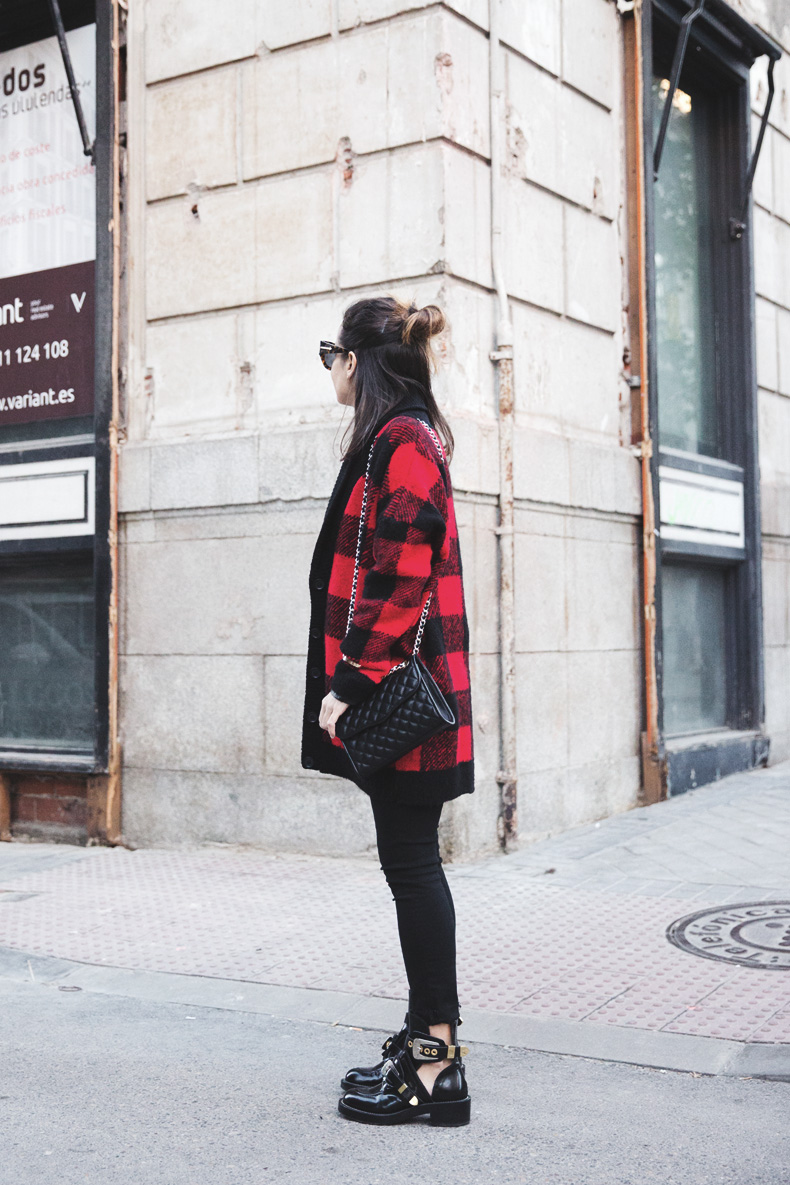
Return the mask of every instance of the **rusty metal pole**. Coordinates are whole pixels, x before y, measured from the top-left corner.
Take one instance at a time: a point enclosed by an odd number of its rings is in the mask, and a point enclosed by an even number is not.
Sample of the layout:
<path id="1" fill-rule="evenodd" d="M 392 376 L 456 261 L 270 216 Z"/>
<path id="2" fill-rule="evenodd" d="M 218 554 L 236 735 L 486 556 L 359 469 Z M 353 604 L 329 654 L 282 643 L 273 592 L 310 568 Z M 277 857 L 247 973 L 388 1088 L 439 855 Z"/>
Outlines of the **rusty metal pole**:
<path id="1" fill-rule="evenodd" d="M 516 643 L 515 639 L 513 430 L 514 402 L 513 332 L 503 266 L 503 218 L 502 199 L 504 104 L 504 65 L 500 34 L 500 0 L 489 0 L 491 187 L 491 247 L 493 276 L 497 299 L 496 349 L 489 355 L 495 367 L 498 405 L 499 483 L 499 522 L 496 530 L 499 546 L 500 764 L 496 779 L 500 788 L 499 841 L 504 850 L 512 849 L 518 836 L 517 785 Z"/>
<path id="2" fill-rule="evenodd" d="M 0 773 L 0 841 L 9 841 L 12 839 L 11 826 L 11 809 L 12 801 L 11 780 L 9 775 L 5 773 Z"/>
<path id="3" fill-rule="evenodd" d="M 500 741 L 501 762 L 497 777 L 500 788 L 500 843 L 506 851 L 516 843 L 518 835 L 517 796 L 516 667 L 515 631 L 513 441 L 513 365 L 512 348 L 501 347 L 495 359 L 498 383 L 500 496 L 497 534 L 499 542 L 500 680 Z"/>
<path id="4" fill-rule="evenodd" d="M 643 622 L 645 689 L 645 730 L 642 737 L 642 803 L 651 803 L 666 797 L 666 775 L 661 750 L 657 672 L 656 627 L 656 591 L 657 569 L 656 542 L 656 512 L 653 482 L 653 443 L 650 424 L 647 291 L 647 246 L 645 196 L 646 158 L 643 87 L 642 0 L 637 0 L 633 10 L 633 35 L 632 39 L 633 68 L 629 73 L 633 81 L 632 97 L 635 125 L 636 246 L 637 262 L 641 438 L 639 448 L 641 467 L 642 501 Z"/>

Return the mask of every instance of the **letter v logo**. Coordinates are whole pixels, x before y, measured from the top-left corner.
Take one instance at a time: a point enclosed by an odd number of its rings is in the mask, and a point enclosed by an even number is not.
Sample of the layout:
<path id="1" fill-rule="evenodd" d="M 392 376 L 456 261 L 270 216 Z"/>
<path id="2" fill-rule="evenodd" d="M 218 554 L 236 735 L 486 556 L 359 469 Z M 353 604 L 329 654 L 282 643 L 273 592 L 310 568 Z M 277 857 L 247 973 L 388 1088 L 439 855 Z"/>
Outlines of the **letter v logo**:
<path id="1" fill-rule="evenodd" d="M 86 296 L 85 291 L 78 297 L 75 293 L 71 293 L 71 299 L 77 312 L 80 312 Z"/>

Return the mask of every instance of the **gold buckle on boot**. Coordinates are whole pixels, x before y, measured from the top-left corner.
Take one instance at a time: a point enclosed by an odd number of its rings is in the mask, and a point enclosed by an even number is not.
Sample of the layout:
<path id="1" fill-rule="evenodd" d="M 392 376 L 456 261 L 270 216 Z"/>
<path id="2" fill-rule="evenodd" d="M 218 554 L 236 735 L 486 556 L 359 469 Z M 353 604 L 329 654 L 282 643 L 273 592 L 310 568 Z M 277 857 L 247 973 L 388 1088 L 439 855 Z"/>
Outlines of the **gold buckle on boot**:
<path id="1" fill-rule="evenodd" d="M 412 1053 L 415 1060 L 422 1061 L 453 1060 L 458 1056 L 462 1057 L 468 1055 L 469 1051 L 466 1046 L 447 1045 L 435 1039 L 431 1040 L 416 1038 L 412 1044 Z"/>
<path id="2" fill-rule="evenodd" d="M 434 1041 L 415 1038 L 412 1045 L 412 1053 L 415 1060 L 424 1061 L 433 1061 L 438 1060 L 445 1055 L 440 1054 L 439 1044 L 435 1039 Z"/>

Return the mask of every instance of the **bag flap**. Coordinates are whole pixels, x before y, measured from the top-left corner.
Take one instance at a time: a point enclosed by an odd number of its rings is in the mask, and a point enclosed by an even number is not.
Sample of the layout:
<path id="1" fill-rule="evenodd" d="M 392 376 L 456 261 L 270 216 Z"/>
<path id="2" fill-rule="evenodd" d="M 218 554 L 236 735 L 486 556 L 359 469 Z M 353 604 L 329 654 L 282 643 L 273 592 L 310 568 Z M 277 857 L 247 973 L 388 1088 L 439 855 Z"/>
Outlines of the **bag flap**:
<path id="1" fill-rule="evenodd" d="M 380 725 L 407 699 L 417 691 L 421 683 L 421 675 L 416 656 L 412 656 L 407 666 L 385 677 L 370 696 L 359 704 L 349 707 L 338 720 L 335 727 L 337 737 L 342 740 L 350 739 L 359 733 L 371 727 Z"/>

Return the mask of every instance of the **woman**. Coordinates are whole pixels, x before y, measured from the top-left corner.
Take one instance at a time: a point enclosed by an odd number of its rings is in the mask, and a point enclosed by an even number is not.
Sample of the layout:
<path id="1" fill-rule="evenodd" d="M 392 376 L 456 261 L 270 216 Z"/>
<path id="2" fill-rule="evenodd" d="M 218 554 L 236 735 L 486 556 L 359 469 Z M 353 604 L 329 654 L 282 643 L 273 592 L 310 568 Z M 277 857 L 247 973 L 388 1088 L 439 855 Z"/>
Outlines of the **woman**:
<path id="1" fill-rule="evenodd" d="M 310 571 L 311 613 L 301 765 L 352 780 L 370 796 L 381 864 L 395 901 L 400 939 L 409 985 L 409 1006 L 403 1028 L 384 1044 L 385 1059 L 373 1067 L 349 1070 L 342 1082 L 341 1114 L 362 1122 L 386 1124 L 406 1122 L 428 1113 L 433 1124 L 458 1125 L 469 1122 L 470 1106 L 456 1030 L 459 1020 L 455 960 L 455 912 L 439 855 L 438 828 L 443 802 L 474 790 L 472 727 L 467 624 L 453 495 L 444 447 L 451 456 L 452 434 L 435 401 L 430 382 L 431 338 L 442 330 L 445 317 L 435 305 L 419 309 L 386 297 L 359 300 L 345 311 L 338 343 L 321 342 L 322 363 L 330 370 L 338 402 L 355 408 L 348 445 L 317 542 Z M 361 703 L 396 664 L 412 654 L 422 609 L 431 594 L 419 654 L 454 711 L 456 722 L 369 778 L 358 778 L 334 729 L 347 706 Z M 375 440 L 367 482 L 367 498 L 353 622 L 347 628 L 368 453 Z"/>

